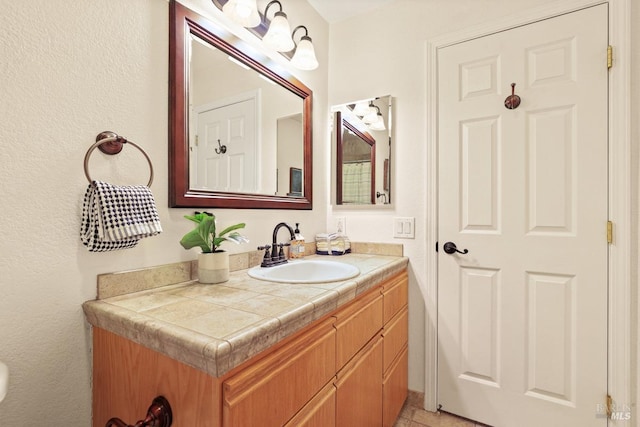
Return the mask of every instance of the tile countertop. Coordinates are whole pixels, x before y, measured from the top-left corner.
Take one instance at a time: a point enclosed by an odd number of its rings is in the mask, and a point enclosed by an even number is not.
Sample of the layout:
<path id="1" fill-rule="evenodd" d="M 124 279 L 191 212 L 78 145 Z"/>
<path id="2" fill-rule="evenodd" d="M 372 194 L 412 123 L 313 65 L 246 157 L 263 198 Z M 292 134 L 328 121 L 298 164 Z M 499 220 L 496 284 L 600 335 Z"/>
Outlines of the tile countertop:
<path id="1" fill-rule="evenodd" d="M 405 269 L 408 263 L 408 257 L 365 254 L 350 254 L 337 257 L 311 255 L 304 259 L 323 259 L 351 264 L 360 268 L 360 276 L 345 281 L 309 284 L 291 284 L 262 281 L 248 277 L 247 270 L 231 271 L 229 282 L 213 285 L 207 285 L 192 281 L 86 302 L 83 307 L 87 320 L 91 325 L 107 330 L 216 377 L 220 377 L 250 358 L 353 299 L 361 293 Z"/>

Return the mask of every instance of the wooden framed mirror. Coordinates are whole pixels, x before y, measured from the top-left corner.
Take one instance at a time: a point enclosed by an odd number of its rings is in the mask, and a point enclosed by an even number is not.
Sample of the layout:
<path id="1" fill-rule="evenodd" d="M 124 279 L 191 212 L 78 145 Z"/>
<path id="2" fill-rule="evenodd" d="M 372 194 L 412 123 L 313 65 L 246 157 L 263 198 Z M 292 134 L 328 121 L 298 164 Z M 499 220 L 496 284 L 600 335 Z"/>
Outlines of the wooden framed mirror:
<path id="1" fill-rule="evenodd" d="M 392 188 L 392 156 L 393 152 L 392 135 L 393 122 L 392 117 L 392 97 L 387 95 L 379 97 L 337 105 L 331 108 L 333 119 L 331 132 L 332 144 L 332 198 L 334 206 L 344 208 L 391 208 Z"/>
<path id="2" fill-rule="evenodd" d="M 288 209 L 312 209 L 312 91 L 271 59 L 257 52 L 244 42 L 217 24 L 175 1 L 170 1 L 169 91 L 169 198 L 171 207 Z M 291 192 L 290 168 L 298 169 L 296 186 L 300 191 Z"/>

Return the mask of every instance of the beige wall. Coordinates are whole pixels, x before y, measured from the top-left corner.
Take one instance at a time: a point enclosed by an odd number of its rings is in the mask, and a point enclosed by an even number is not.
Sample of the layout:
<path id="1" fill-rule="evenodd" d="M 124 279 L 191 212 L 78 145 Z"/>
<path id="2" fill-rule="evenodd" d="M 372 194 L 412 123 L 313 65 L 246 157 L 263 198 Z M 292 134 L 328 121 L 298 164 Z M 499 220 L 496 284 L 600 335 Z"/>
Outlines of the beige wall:
<path id="1" fill-rule="evenodd" d="M 0 139 L 2 146 L 0 153 L 0 359 L 8 365 L 11 373 L 9 393 L 0 406 L 0 426 L 90 426 L 90 332 L 81 308 L 82 302 L 95 298 L 96 275 L 196 258 L 196 250 L 186 251 L 177 242 L 192 226 L 182 217 L 193 209 L 168 209 L 168 2 L 164 0 L 0 0 Z M 108 253 L 88 253 L 79 240 L 82 200 L 87 184 L 83 171 L 83 158 L 99 131 L 114 130 L 142 146 L 153 160 L 156 175 L 152 186 L 164 231 L 161 235 L 141 241 L 136 248 Z M 245 221 L 251 244 L 227 247 L 231 251 L 246 251 L 270 241 L 273 228 L 279 221 L 300 222 L 305 236 L 324 231 L 327 203 L 322 179 L 315 180 L 314 211 L 232 210 L 213 210 L 222 225 Z M 314 139 L 321 142 L 326 136 L 327 99 L 328 26 L 307 3 L 294 1 L 286 5 L 291 22 L 308 24 L 321 66 L 314 72 L 294 72 L 314 93 Z M 90 159 L 92 177 L 125 184 L 147 183 L 147 166 L 135 150 L 126 148 L 119 156 L 107 158 L 96 150 Z M 187 0 L 187 4 L 215 16 L 219 16 L 210 0 Z M 314 167 L 319 171 L 326 167 L 320 142 L 316 145 Z M 244 39 L 256 43 L 244 30 L 233 27 Z"/>
<path id="2" fill-rule="evenodd" d="M 365 15 L 333 23 L 330 29 L 329 101 L 331 105 L 390 94 L 394 97 L 394 171 L 392 175 L 394 208 L 382 210 L 350 210 L 341 208 L 329 209 L 328 223 L 332 225 L 334 216 L 345 216 L 347 233 L 352 240 L 371 240 L 404 243 L 405 253 L 410 257 L 409 358 L 409 387 L 414 390 L 425 390 L 425 318 L 434 315 L 425 312 L 425 304 L 434 305 L 435 301 L 426 301 L 426 254 L 434 249 L 425 245 L 426 211 L 426 163 L 428 130 L 425 126 L 426 108 L 431 95 L 426 89 L 426 41 L 471 26 L 475 26 L 554 1 L 552 0 L 460 0 L 455 2 L 438 0 L 398 0 L 389 5 Z M 638 165 L 640 86 L 640 46 L 635 41 L 640 40 L 640 7 L 637 2 L 632 2 L 632 64 L 632 141 L 634 153 L 634 170 Z M 392 238 L 394 216 L 416 217 L 416 237 L 413 241 Z M 634 293 L 637 286 L 637 244 L 634 244 L 632 255 Z M 634 241 L 637 242 L 637 197 L 634 192 Z M 638 175 L 634 171 L 633 184 L 637 192 Z M 634 296 L 634 313 L 637 311 L 637 296 Z M 637 345 L 634 340 L 634 361 Z M 373 236 L 370 230 L 378 230 Z M 634 326 L 638 323 L 634 314 Z"/>

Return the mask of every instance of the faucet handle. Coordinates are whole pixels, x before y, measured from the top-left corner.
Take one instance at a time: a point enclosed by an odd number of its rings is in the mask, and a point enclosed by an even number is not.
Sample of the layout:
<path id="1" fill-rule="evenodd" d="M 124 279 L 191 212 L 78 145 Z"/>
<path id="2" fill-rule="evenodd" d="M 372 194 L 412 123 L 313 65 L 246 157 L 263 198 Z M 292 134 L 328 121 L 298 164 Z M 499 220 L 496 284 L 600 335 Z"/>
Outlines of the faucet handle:
<path id="1" fill-rule="evenodd" d="M 278 244 L 279 249 L 278 256 L 279 259 L 284 259 L 285 257 L 283 247 L 286 245 L 283 243 L 279 243 L 281 244 Z"/>
<path id="2" fill-rule="evenodd" d="M 260 246 L 256 249 L 261 250 L 265 250 L 264 257 L 265 258 L 270 258 L 270 250 L 271 246 L 269 245 L 263 245 L 265 246 Z"/>

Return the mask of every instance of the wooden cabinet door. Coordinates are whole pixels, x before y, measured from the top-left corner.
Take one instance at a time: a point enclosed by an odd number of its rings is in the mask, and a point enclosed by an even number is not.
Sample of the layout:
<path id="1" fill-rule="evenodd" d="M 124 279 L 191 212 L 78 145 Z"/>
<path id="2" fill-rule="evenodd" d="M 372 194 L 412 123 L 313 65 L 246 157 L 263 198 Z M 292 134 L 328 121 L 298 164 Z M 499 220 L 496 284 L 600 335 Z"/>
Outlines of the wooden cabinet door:
<path id="1" fill-rule="evenodd" d="M 406 271 L 403 272 L 384 283 L 382 292 L 384 300 L 383 305 L 383 321 L 385 324 L 391 320 L 401 309 L 407 305 L 408 301 L 408 275 Z"/>
<path id="2" fill-rule="evenodd" d="M 336 383 L 337 394 L 336 399 L 336 426 L 369 427 L 381 426 L 383 413 L 382 382 L 382 337 L 377 335 L 337 374 Z"/>
<path id="3" fill-rule="evenodd" d="M 177 427 L 183 426 L 196 427 L 219 427 L 221 418 L 220 399 L 220 384 L 219 380 L 191 367 L 103 329 L 93 327 L 93 427 L 104 427 L 110 418 L 117 417 L 128 423 L 132 424 L 146 416 L 148 407 L 156 396 L 162 395 L 168 400 L 173 412 L 173 425 Z"/>
<path id="4" fill-rule="evenodd" d="M 236 374 L 223 383 L 223 426 L 228 427 L 238 427 L 259 426 L 263 427 L 282 426 L 298 412 L 319 391 L 334 377 L 336 369 L 335 358 L 335 330 L 333 326 L 333 319 L 329 318 L 299 337 Z"/>
<path id="5" fill-rule="evenodd" d="M 336 427 L 336 390 L 333 381 L 328 384 L 299 412 L 284 426 L 286 427 Z"/>
<path id="6" fill-rule="evenodd" d="M 383 427 L 392 427 L 401 411 L 408 394 L 408 359 L 407 348 L 406 345 L 386 373 L 383 382 Z"/>
<path id="7" fill-rule="evenodd" d="M 363 296 L 338 311 L 334 316 L 336 318 L 335 327 L 337 332 L 336 343 L 337 348 L 336 355 L 336 364 L 339 369 L 353 357 L 373 336 L 379 332 L 383 325 L 382 321 L 383 317 L 382 297 L 378 289 Z"/>
<path id="8" fill-rule="evenodd" d="M 382 333 L 383 339 L 383 371 L 386 373 L 394 360 L 396 358 L 403 348 L 407 346 L 408 338 L 408 311 L 406 307 L 401 311 L 389 322 L 385 325 Z"/>

